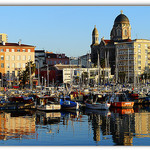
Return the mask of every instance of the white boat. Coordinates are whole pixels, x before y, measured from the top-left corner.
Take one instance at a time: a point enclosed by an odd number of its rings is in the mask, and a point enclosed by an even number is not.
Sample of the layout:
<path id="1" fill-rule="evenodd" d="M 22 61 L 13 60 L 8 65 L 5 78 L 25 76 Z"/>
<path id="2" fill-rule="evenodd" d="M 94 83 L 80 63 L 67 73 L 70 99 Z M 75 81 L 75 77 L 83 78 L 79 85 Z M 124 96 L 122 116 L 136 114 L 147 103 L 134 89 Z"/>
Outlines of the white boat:
<path id="1" fill-rule="evenodd" d="M 91 103 L 84 103 L 86 104 L 86 108 L 90 109 L 103 110 L 104 109 L 105 110 L 109 109 L 109 108 L 111 104 L 106 101 L 105 103 L 97 103 L 99 102 Z"/>
<path id="2" fill-rule="evenodd" d="M 60 104 L 56 99 L 55 97 L 45 96 L 44 97 L 40 97 L 37 102 L 36 108 L 38 109 L 36 110 L 49 111 L 56 111 L 61 109 L 61 105 Z"/>

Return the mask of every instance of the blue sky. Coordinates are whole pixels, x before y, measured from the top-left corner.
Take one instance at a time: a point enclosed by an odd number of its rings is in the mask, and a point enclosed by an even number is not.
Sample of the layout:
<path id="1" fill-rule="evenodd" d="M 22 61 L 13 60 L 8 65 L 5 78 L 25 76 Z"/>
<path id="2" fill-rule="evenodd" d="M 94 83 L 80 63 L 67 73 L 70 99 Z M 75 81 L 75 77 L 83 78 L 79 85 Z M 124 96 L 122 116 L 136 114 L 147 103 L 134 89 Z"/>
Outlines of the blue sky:
<path id="1" fill-rule="evenodd" d="M 64 53 L 68 56 L 80 56 L 85 54 L 90 51 L 90 45 L 92 41 L 92 31 L 95 24 L 99 32 L 99 38 L 102 38 L 104 36 L 105 40 L 110 38 L 110 32 L 113 26 L 115 18 L 119 15 L 121 10 L 123 10 L 123 12 L 129 19 L 131 26 L 131 35 L 132 39 L 137 38 L 150 39 L 150 6 L 0 6 L 1 21 L 0 28 L 0 33 L 6 33 L 8 36 L 8 42 L 18 42 L 20 38 L 24 44 L 28 44 L 36 46 L 36 49 L 43 49 L 57 53 Z"/>

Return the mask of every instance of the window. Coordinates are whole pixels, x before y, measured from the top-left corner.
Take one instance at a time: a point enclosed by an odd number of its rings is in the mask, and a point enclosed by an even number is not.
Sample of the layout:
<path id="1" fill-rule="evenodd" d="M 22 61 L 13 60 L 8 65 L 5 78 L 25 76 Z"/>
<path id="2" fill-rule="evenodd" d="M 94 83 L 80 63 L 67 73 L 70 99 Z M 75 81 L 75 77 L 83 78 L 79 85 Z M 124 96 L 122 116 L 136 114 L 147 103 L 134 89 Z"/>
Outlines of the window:
<path id="1" fill-rule="evenodd" d="M 25 49 L 22 49 L 23 52 L 25 52 Z"/>
<path id="2" fill-rule="evenodd" d="M 138 61 L 138 65 L 141 65 L 141 61 Z"/>
<path id="3" fill-rule="evenodd" d="M 6 52 L 9 52 L 9 49 L 6 49 Z"/>
<path id="4" fill-rule="evenodd" d="M 21 68 L 21 63 L 17 63 L 17 68 Z"/>
<path id="5" fill-rule="evenodd" d="M 4 52 L 4 49 L 1 49 L 1 52 Z"/>
<path id="6" fill-rule="evenodd" d="M 23 56 L 22 59 L 25 60 L 26 60 L 26 56 Z"/>
<path id="7" fill-rule="evenodd" d="M 121 36 L 121 30 L 119 28 L 117 31 L 117 36 Z"/>
<path id="8" fill-rule="evenodd" d="M 6 60 L 9 60 L 10 58 L 11 57 L 7 55 L 6 58 Z"/>
<path id="9" fill-rule="evenodd" d="M 54 61 L 54 65 L 56 65 L 56 61 Z"/>
<path id="10" fill-rule="evenodd" d="M 148 50 L 146 48 L 145 50 L 145 54 L 148 54 Z"/>
<path id="11" fill-rule="evenodd" d="M 141 67 L 138 67 L 139 70 L 141 70 Z"/>
<path id="12" fill-rule="evenodd" d="M 138 53 L 141 53 L 141 51 L 142 50 L 138 49 Z"/>
<path id="13" fill-rule="evenodd" d="M 19 54 L 17 57 L 17 60 L 20 60 L 21 58 L 21 56 Z"/>
<path id="14" fill-rule="evenodd" d="M 4 56 L 2 54 L 1 56 L 1 60 L 4 60 Z"/>
<path id="15" fill-rule="evenodd" d="M 17 52 L 20 52 L 20 49 L 17 49 Z"/>
<path id="16" fill-rule="evenodd" d="M 23 63 L 23 68 L 25 68 L 25 63 Z"/>
<path id="17" fill-rule="evenodd" d="M 15 68 L 15 63 L 12 63 L 12 68 Z"/>
<path id="18" fill-rule="evenodd" d="M 12 56 L 12 60 L 15 60 L 15 56 Z"/>
<path id="19" fill-rule="evenodd" d="M 28 56 L 28 60 L 31 60 L 31 56 Z"/>
<path id="20" fill-rule="evenodd" d="M 138 59 L 141 59 L 141 55 L 138 55 Z"/>
<path id="21" fill-rule="evenodd" d="M 145 44 L 145 48 L 148 48 L 148 44 Z"/>
<path id="22" fill-rule="evenodd" d="M 67 61 L 65 61 L 65 64 L 67 64 Z"/>
<path id="23" fill-rule="evenodd" d="M 14 52 L 14 49 L 10 50 L 13 52 Z"/>
<path id="24" fill-rule="evenodd" d="M 141 44 L 138 44 L 138 48 L 141 48 Z"/>
<path id="25" fill-rule="evenodd" d="M 1 63 L 1 68 L 4 68 L 4 63 Z"/>
<path id="26" fill-rule="evenodd" d="M 124 35 L 127 36 L 127 30 L 125 28 L 124 33 Z"/>
<path id="27" fill-rule="evenodd" d="M 9 62 L 8 64 L 7 62 L 7 68 L 11 67 L 10 66 Z"/>
<path id="28" fill-rule="evenodd" d="M 31 52 L 31 49 L 28 49 L 28 52 Z"/>

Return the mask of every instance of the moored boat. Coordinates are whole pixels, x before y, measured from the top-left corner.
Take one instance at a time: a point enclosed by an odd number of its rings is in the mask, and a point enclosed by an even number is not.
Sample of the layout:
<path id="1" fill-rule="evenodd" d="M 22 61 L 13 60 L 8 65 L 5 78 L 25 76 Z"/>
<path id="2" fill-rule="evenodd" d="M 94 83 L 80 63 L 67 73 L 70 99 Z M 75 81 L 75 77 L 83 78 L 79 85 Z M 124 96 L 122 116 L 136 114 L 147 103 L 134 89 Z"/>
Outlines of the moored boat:
<path id="1" fill-rule="evenodd" d="M 62 96 L 61 95 L 60 100 L 61 109 L 70 110 L 78 110 L 79 108 L 79 103 L 77 102 L 71 101 L 70 96 Z"/>
<path id="2" fill-rule="evenodd" d="M 59 102 L 56 97 L 46 96 L 42 96 L 44 97 L 39 97 L 37 100 L 36 104 L 36 108 L 37 110 L 48 111 L 57 111 L 61 109 L 61 106 Z"/>
<path id="3" fill-rule="evenodd" d="M 126 108 L 133 108 L 134 104 L 134 102 L 133 101 L 129 101 L 129 99 L 128 99 L 126 94 L 124 93 L 121 93 L 117 94 L 113 94 L 111 98 L 110 97 L 111 107 Z"/>
<path id="4" fill-rule="evenodd" d="M 103 110 L 104 109 L 105 110 L 109 109 L 110 105 L 111 104 L 106 101 L 105 103 L 96 103 L 98 102 L 92 103 L 85 102 L 87 103 L 85 103 L 86 107 L 86 108 L 91 109 L 95 109 L 100 110 L 98 109 Z"/>

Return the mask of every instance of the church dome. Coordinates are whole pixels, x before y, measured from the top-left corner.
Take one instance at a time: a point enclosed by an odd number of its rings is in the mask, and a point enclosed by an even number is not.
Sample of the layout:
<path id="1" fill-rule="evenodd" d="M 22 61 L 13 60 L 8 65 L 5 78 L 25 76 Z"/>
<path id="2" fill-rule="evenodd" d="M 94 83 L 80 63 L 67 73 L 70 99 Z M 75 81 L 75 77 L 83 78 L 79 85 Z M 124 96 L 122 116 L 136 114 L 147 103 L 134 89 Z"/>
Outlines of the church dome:
<path id="1" fill-rule="evenodd" d="M 93 30 L 92 35 L 97 35 L 98 33 L 98 31 L 95 25 L 95 28 Z"/>
<path id="2" fill-rule="evenodd" d="M 121 13 L 121 14 L 117 16 L 114 22 L 115 23 L 129 23 L 129 20 L 126 15 L 125 15 Z"/>

